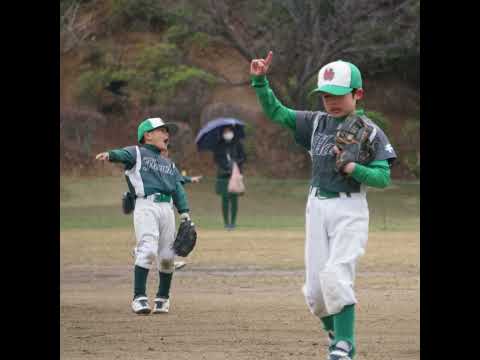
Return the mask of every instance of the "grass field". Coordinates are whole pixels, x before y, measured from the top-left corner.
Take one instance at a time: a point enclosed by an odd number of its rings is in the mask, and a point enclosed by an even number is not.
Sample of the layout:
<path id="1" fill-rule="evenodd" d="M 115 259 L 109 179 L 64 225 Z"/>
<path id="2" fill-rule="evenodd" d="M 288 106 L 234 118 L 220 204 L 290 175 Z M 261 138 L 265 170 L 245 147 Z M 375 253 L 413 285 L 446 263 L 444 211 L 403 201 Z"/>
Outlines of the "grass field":
<path id="1" fill-rule="evenodd" d="M 187 259 L 187 267 L 175 273 L 171 291 L 172 305 L 169 315 L 140 317 L 130 311 L 133 259 L 130 253 L 135 243 L 131 217 L 121 214 L 120 197 L 125 188 L 124 179 L 120 176 L 82 179 L 61 178 L 60 260 L 61 276 L 61 359 L 153 359 L 168 360 L 233 359 L 237 360 L 276 359 L 314 360 L 326 358 L 326 338 L 317 319 L 309 313 L 300 289 L 304 280 L 304 209 L 308 181 L 292 180 L 247 179 L 248 192 L 240 200 L 237 230 L 230 232 L 223 229 L 219 198 L 214 193 L 213 178 L 187 186 L 193 217 L 198 227 L 198 246 Z M 357 360 L 419 360 L 419 183 L 394 183 L 390 188 L 382 191 L 371 189 L 368 196 L 371 218 L 370 233 L 366 253 L 359 262 L 356 291 L 359 302 L 357 306 Z M 154 297 L 158 278 L 154 272 L 148 282 L 148 295 Z"/>
<path id="2" fill-rule="evenodd" d="M 83 179 L 61 178 L 61 229 L 92 229 L 130 227 L 132 223 L 131 216 L 122 215 L 120 204 L 121 194 L 127 190 L 123 176 Z M 246 181 L 247 193 L 239 201 L 238 225 L 242 228 L 304 228 L 304 215 L 308 186 L 308 180 L 277 180 L 262 178 L 253 178 Z M 370 230 L 397 231 L 414 230 L 419 228 L 419 183 L 394 183 L 391 187 L 382 190 L 369 188 L 368 197 L 371 218 Z M 192 216 L 199 227 L 207 229 L 223 228 L 223 222 L 221 218 L 220 199 L 214 192 L 214 178 L 204 178 L 200 184 L 190 184 L 186 186 L 190 203 Z"/>

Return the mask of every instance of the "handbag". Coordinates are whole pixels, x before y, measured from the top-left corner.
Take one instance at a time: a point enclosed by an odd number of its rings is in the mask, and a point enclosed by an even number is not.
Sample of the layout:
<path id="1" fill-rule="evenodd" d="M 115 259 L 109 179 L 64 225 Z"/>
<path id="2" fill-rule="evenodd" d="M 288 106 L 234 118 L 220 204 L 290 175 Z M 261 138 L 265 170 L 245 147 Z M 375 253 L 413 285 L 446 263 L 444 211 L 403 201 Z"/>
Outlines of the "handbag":
<path id="1" fill-rule="evenodd" d="M 228 187 L 228 191 L 229 193 L 233 193 L 241 195 L 245 192 L 245 186 L 243 180 L 243 176 L 240 172 L 239 168 L 236 162 L 233 163 L 232 173 L 229 180 Z"/>

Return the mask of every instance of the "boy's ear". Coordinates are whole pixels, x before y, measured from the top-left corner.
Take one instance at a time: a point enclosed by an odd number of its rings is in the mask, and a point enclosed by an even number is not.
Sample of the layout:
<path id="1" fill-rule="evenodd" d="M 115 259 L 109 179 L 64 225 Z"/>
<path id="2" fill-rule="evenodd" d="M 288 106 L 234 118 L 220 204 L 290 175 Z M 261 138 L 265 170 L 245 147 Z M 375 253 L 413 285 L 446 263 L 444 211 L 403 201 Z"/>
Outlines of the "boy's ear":
<path id="1" fill-rule="evenodd" d="M 358 89 L 357 88 L 354 94 L 354 99 L 357 100 L 357 101 L 362 99 L 364 95 L 364 90 L 361 88 Z"/>

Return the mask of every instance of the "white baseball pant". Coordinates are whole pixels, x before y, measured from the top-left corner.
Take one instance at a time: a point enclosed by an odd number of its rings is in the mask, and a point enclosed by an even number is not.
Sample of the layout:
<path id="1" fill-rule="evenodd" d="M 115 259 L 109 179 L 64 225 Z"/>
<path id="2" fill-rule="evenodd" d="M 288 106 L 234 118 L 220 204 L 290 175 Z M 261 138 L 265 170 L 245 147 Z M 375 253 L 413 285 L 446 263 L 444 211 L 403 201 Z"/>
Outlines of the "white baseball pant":
<path id="1" fill-rule="evenodd" d="M 310 191 L 306 207 L 306 231 L 305 254 L 306 277 L 303 289 L 307 304 L 311 312 L 320 318 L 338 313 L 346 306 L 357 303 L 354 291 L 355 269 L 356 263 L 359 257 L 364 254 L 368 236 L 369 212 L 365 192 L 353 193 L 348 197 L 343 193 L 339 198 L 322 199 L 315 197 L 315 188 Z"/>
<path id="2" fill-rule="evenodd" d="M 137 243 L 135 250 L 135 265 L 151 270 L 154 260 L 159 271 L 167 273 L 172 273 L 174 269 L 174 259 L 175 255 L 171 247 L 174 241 L 175 231 L 175 220 L 173 206 L 171 202 L 154 202 L 149 199 L 137 198 L 133 215 L 134 219 L 134 225 Z"/>

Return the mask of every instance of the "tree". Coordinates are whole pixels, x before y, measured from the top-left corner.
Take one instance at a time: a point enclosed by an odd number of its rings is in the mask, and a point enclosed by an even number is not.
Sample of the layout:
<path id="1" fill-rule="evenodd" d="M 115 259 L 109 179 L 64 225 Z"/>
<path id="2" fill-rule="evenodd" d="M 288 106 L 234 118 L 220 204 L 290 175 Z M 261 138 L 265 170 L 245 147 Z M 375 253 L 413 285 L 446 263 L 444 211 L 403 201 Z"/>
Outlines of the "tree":
<path id="1" fill-rule="evenodd" d="M 339 59 L 352 61 L 368 72 L 385 71 L 403 56 L 419 56 L 419 0 L 265 0 L 181 0 L 176 4 L 186 10 L 178 11 L 178 16 L 189 25 L 192 31 L 200 31 L 227 41 L 248 61 L 254 58 L 264 57 L 271 48 L 275 54 L 275 63 L 272 69 L 271 77 L 275 91 L 281 100 L 298 108 L 306 107 L 308 99 L 307 94 L 314 87 L 316 74 L 324 63 Z"/>
<path id="2" fill-rule="evenodd" d="M 83 10 L 85 4 L 89 5 L 89 1 L 85 0 L 62 0 L 59 2 L 60 6 L 60 53 L 61 55 L 69 52 L 82 44 L 87 39 L 91 37 L 95 32 L 95 23 L 99 21 L 93 15 L 83 16 L 82 10 Z"/>

